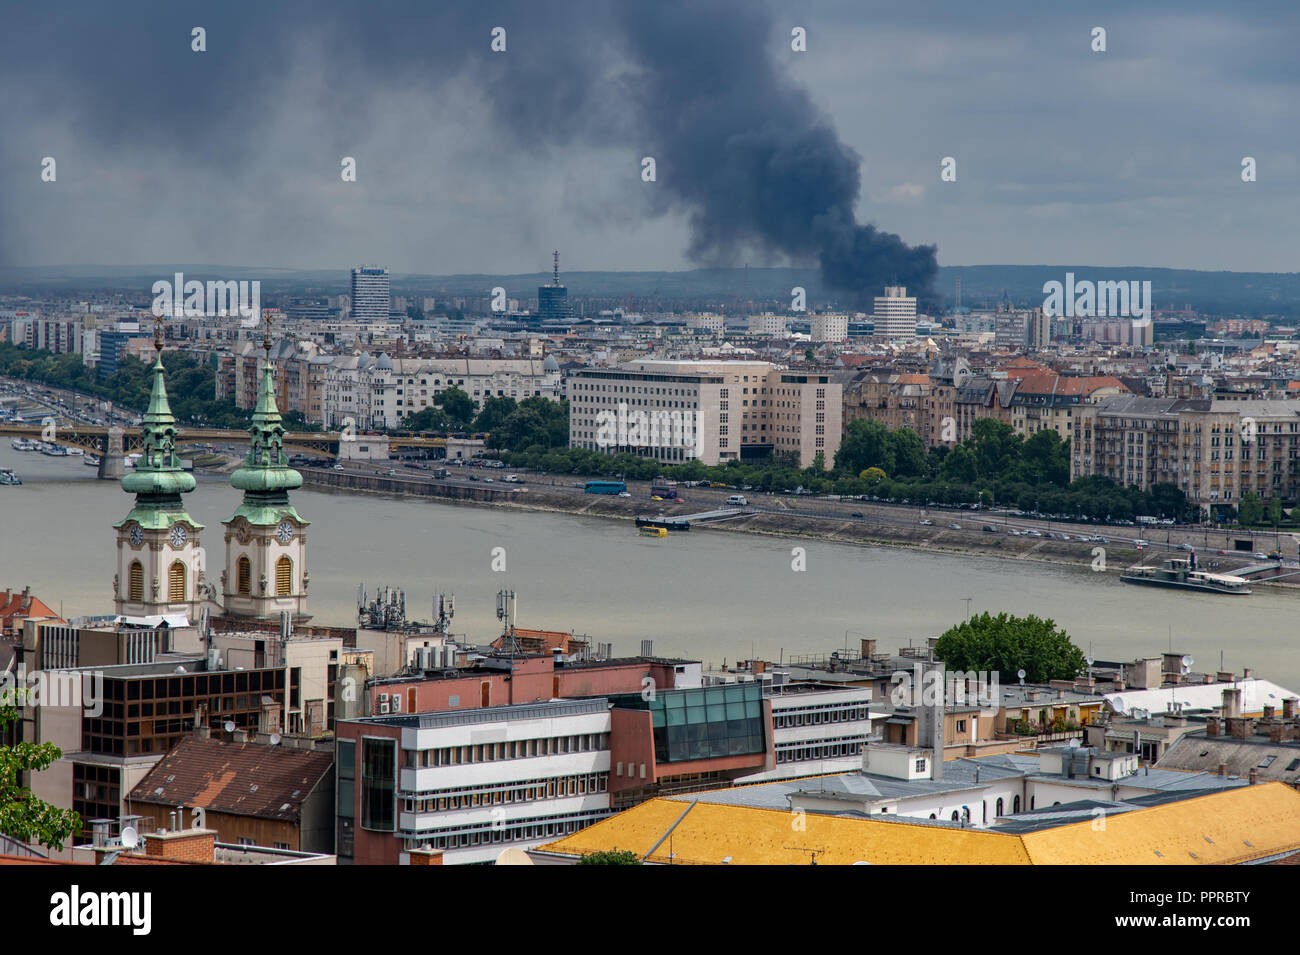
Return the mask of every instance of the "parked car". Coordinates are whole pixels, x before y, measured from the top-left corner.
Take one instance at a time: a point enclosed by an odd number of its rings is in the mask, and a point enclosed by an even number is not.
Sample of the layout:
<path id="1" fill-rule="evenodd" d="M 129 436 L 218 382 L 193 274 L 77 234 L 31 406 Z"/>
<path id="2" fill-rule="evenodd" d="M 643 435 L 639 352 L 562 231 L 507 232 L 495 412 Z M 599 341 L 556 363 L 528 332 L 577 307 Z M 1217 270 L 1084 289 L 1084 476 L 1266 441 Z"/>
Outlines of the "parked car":
<path id="1" fill-rule="evenodd" d="M 861 520 L 865 519 L 865 515 L 861 512 L 852 512 L 850 516 L 855 519 Z"/>
<path id="2" fill-rule="evenodd" d="M 341 471 L 345 470 L 344 465 L 340 464 L 333 465 L 333 470 L 337 471 Z"/>
<path id="3" fill-rule="evenodd" d="M 987 524 L 982 527 L 983 532 L 996 533 L 996 528 L 992 525 Z"/>
<path id="4" fill-rule="evenodd" d="M 927 519 L 923 519 L 918 522 L 922 526 L 933 526 L 933 521 Z"/>
<path id="5" fill-rule="evenodd" d="M 738 494 L 733 494 L 728 497 L 726 502 L 728 505 L 739 506 L 747 506 L 748 502 L 746 496 Z"/>
<path id="6" fill-rule="evenodd" d="M 952 530 L 961 530 L 962 528 L 960 524 L 956 523 L 949 523 L 948 528 Z"/>
<path id="7" fill-rule="evenodd" d="M 508 483 L 521 483 L 521 480 L 518 475 L 511 474 L 506 476 L 505 476 L 503 480 Z"/>
<path id="8" fill-rule="evenodd" d="M 619 492 L 618 496 L 626 498 L 632 497 L 632 493 L 625 491 Z"/>
<path id="9" fill-rule="evenodd" d="M 1257 560 L 1268 560 L 1268 555 L 1263 552 L 1255 552 L 1252 557 Z"/>

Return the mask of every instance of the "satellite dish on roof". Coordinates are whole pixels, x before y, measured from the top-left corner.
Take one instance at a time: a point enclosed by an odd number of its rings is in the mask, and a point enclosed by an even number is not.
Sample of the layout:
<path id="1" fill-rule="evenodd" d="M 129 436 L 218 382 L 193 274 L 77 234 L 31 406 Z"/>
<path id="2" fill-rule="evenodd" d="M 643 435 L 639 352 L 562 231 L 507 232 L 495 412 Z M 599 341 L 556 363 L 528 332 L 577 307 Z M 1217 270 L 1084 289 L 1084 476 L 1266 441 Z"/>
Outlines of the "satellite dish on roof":
<path id="1" fill-rule="evenodd" d="M 1026 672 L 1023 668 L 1017 670 L 1017 676 L 1021 685 L 1023 686 L 1026 674 Z"/>
<path id="2" fill-rule="evenodd" d="M 1091 667 L 1095 661 L 1090 657 L 1086 657 L 1085 662 L 1086 666 Z"/>
<path id="3" fill-rule="evenodd" d="M 225 732 L 230 733 L 234 733 L 236 729 L 236 725 L 232 720 L 227 720 L 224 724 L 224 728 Z"/>
<path id="4" fill-rule="evenodd" d="M 1181 659 L 1182 668 L 1184 673 L 1189 672 L 1190 668 L 1195 662 L 1193 657 L 1189 655 L 1184 655 Z"/>
<path id="5" fill-rule="evenodd" d="M 279 744 L 281 742 L 281 738 L 280 734 L 276 733 L 272 733 L 269 739 L 270 745 L 274 746 Z"/>
<path id="6" fill-rule="evenodd" d="M 139 843 L 139 836 L 137 830 L 132 826 L 128 825 L 122 829 L 120 840 L 123 847 L 127 849 L 135 848 Z"/>

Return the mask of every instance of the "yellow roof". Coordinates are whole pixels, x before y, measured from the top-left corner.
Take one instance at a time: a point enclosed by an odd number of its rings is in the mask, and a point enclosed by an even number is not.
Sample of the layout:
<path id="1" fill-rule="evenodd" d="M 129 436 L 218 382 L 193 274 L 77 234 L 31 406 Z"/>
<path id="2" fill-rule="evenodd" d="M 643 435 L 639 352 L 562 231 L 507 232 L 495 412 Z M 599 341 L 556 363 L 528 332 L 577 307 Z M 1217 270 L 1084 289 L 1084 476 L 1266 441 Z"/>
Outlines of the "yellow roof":
<path id="1" fill-rule="evenodd" d="M 1235 864 L 1300 848 L 1300 792 L 1279 781 L 1242 787 L 1027 834 L 1022 837 L 1033 864 L 1096 864 L 1119 865 Z"/>
<path id="2" fill-rule="evenodd" d="M 720 864 L 727 856 L 736 865 L 808 864 L 814 851 L 818 865 L 851 863 L 930 865 L 961 864 L 1232 864 L 1300 849 L 1300 791 L 1276 782 L 1243 787 L 1023 834 L 929 825 L 899 816 L 889 821 L 698 802 L 647 861 L 666 863 L 672 851 L 674 864 Z M 595 851 L 629 850 L 643 857 L 691 803 L 658 797 L 539 849 L 578 857 Z"/>
<path id="3" fill-rule="evenodd" d="M 861 860 L 875 864 L 959 864 L 964 863 L 1025 864 L 1030 861 L 1018 837 L 974 829 L 949 829 L 920 823 L 892 822 L 706 803 L 700 802 L 685 818 L 647 861 L 669 862 L 670 842 L 675 864 L 720 864 L 728 855 L 734 865 L 808 865 L 811 850 L 815 850 L 817 864 L 850 864 Z M 632 850 L 642 857 L 691 803 L 661 798 L 642 804 L 546 846 L 541 850 L 578 855 L 604 850 Z"/>

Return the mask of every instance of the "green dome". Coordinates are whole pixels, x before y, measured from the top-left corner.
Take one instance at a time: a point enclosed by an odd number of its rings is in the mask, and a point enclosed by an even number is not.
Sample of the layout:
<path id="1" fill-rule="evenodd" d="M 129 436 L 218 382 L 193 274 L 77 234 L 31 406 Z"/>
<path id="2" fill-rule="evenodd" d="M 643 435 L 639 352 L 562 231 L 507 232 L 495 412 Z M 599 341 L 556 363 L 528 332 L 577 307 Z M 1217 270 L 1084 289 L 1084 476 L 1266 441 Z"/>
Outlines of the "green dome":
<path id="1" fill-rule="evenodd" d="M 196 480 L 192 475 L 182 470 L 151 470 L 145 469 L 126 474 L 121 481 L 122 489 L 129 493 L 151 495 L 167 495 L 188 493 L 196 488 Z"/>
<path id="2" fill-rule="evenodd" d="M 293 469 L 285 466 L 245 466 L 234 471 L 231 478 L 231 484 L 237 489 L 245 491 L 258 492 L 288 491 L 302 486 L 303 479 L 300 473 Z"/>

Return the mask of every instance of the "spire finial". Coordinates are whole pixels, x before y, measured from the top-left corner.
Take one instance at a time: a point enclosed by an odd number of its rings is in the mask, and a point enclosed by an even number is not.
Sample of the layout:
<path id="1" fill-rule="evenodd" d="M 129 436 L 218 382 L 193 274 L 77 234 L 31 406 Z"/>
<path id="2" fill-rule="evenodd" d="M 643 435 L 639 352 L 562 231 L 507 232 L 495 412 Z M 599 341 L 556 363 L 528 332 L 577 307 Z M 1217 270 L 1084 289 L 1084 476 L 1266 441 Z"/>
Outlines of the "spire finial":
<path id="1" fill-rule="evenodd" d="M 154 319 L 154 345 L 156 353 L 156 357 L 160 359 L 163 343 L 163 334 L 162 330 L 163 316 L 160 314 L 155 314 Z"/>
<path id="2" fill-rule="evenodd" d="M 266 354 L 267 359 L 269 362 L 269 354 L 272 347 L 272 319 L 269 313 L 263 312 L 264 324 L 264 335 L 263 348 Z"/>

